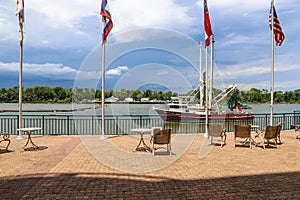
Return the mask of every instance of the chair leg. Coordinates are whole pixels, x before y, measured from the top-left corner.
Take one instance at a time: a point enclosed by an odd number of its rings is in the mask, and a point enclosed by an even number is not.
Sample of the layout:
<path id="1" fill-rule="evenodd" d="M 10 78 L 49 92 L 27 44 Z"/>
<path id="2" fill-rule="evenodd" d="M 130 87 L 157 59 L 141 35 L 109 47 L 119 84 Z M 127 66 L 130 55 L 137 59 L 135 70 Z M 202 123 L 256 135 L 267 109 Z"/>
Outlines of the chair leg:
<path id="1" fill-rule="evenodd" d="M 154 157 L 155 155 L 154 143 L 152 139 L 152 151 Z"/>
<path id="2" fill-rule="evenodd" d="M 274 139 L 274 143 L 276 148 L 278 148 L 277 144 L 276 139 Z"/>
<path id="3" fill-rule="evenodd" d="M 221 136 L 221 147 L 223 147 L 223 136 Z"/>
<path id="4" fill-rule="evenodd" d="M 252 138 L 250 137 L 249 141 L 250 149 L 252 148 Z"/>
<path id="5" fill-rule="evenodd" d="M 282 144 L 280 137 L 280 135 L 278 135 L 278 138 L 279 144 Z"/>
<path id="6" fill-rule="evenodd" d="M 234 138 L 234 146 L 236 149 L 236 138 Z"/>
<path id="7" fill-rule="evenodd" d="M 6 151 L 7 151 L 9 146 L 11 142 L 12 141 L 8 140 L 7 139 L 8 143 L 6 147 Z"/>

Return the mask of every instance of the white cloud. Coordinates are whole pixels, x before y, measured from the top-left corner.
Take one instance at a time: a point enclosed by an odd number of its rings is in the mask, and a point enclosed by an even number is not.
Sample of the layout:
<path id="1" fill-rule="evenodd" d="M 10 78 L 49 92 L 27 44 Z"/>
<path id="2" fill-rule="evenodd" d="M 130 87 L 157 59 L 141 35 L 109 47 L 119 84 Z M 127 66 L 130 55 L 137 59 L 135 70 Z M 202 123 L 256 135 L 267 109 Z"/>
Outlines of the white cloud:
<path id="1" fill-rule="evenodd" d="M 37 76 L 52 77 L 56 78 L 61 77 L 64 79 L 73 79 L 75 76 L 77 72 L 78 71 L 67 66 L 60 64 L 47 63 L 43 64 L 34 64 L 24 63 L 23 66 L 23 74 L 29 74 L 33 76 Z M 10 63 L 6 63 L 0 62 L 0 73 L 6 72 L 19 73 L 19 63 L 14 62 Z"/>
<path id="2" fill-rule="evenodd" d="M 92 16 L 94 15 L 96 16 L 99 11 L 99 1 L 93 0 L 86 1 L 78 0 L 74 0 L 70 1 L 66 0 L 54 0 L 48 1 L 33 0 L 27 1 L 27 5 L 29 12 L 33 11 L 41 14 L 47 17 L 43 20 L 48 23 L 48 25 L 52 27 L 61 29 L 70 28 L 76 29 L 76 27 L 79 23 L 82 17 Z"/>
<path id="3" fill-rule="evenodd" d="M 237 0 L 224 0 L 220 1 L 208 1 L 208 5 L 209 11 L 214 9 L 223 10 L 223 12 L 227 12 L 228 14 L 233 13 L 231 14 L 239 12 L 239 13 L 243 12 L 246 16 L 248 11 L 252 11 L 259 10 L 270 7 L 270 2 L 269 1 L 253 0 L 249 1 Z M 203 0 L 198 0 L 197 3 L 198 6 L 202 8 L 203 8 Z"/>
<path id="4" fill-rule="evenodd" d="M 114 23 L 114 27 L 113 32 L 126 31 L 138 28 L 152 27 L 160 27 L 182 29 L 187 29 L 191 24 L 192 20 L 189 14 L 189 8 L 176 3 L 172 0 L 132 0 L 128 1 L 120 0 L 116 0 L 114 1 L 110 1 L 110 8 Z"/>
<path id="5" fill-rule="evenodd" d="M 119 76 L 121 75 L 123 71 L 127 71 L 130 69 L 126 66 L 118 66 L 117 68 L 111 69 L 106 72 L 107 75 Z"/>
<path id="6" fill-rule="evenodd" d="M 176 3 L 172 0 L 166 0 L 162 1 L 158 0 L 132 0 L 128 1 L 120 0 L 111 0 L 109 4 L 114 24 L 113 33 L 116 33 L 120 31 L 126 31 L 137 28 L 148 27 L 166 27 L 171 28 L 188 26 L 191 25 L 191 18 L 189 15 L 189 8 Z M 32 0 L 27 3 L 28 9 L 45 16 L 44 20 L 49 26 L 60 29 L 70 28 L 75 29 L 80 26 L 80 22 L 83 17 L 94 16 L 100 19 L 99 10 L 101 1 L 95 0 L 84 1 L 80 0 L 73 0 L 73 2 L 57 0 L 46 1 Z"/>
<path id="7" fill-rule="evenodd" d="M 13 8 L 11 8 L 10 3 L 12 2 L 6 1 L 2 2 L 1 1 L 0 12 L 0 28 L 1 26 L 0 35 L 0 41 L 5 41 L 10 40 L 16 38 L 16 40 L 18 40 L 17 23 L 17 18 L 15 15 L 15 7 Z"/>

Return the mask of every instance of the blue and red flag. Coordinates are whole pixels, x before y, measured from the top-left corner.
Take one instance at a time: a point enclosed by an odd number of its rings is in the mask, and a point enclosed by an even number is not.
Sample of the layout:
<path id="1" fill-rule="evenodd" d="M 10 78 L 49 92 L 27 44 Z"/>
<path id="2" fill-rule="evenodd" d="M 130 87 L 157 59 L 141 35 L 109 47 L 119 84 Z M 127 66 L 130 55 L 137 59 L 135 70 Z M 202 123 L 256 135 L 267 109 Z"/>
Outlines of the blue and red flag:
<path id="1" fill-rule="evenodd" d="M 204 22 L 205 38 L 205 47 L 209 46 L 210 44 L 210 39 L 211 35 L 213 35 L 212 27 L 211 26 L 209 14 L 208 9 L 207 2 L 208 1 L 204 0 Z"/>
<path id="2" fill-rule="evenodd" d="M 113 27 L 113 24 L 107 1 L 108 0 L 102 0 L 100 15 L 102 16 L 103 26 L 102 25 L 103 30 L 102 37 L 102 43 L 105 43 L 108 35 Z"/>
<path id="3" fill-rule="evenodd" d="M 273 3 L 272 1 L 271 6 L 269 18 L 269 23 L 271 31 L 272 29 L 272 8 L 273 10 L 273 32 L 276 43 L 277 46 L 281 46 L 285 38 L 285 36 L 283 32 L 278 18 L 277 15 L 274 4 Z"/>

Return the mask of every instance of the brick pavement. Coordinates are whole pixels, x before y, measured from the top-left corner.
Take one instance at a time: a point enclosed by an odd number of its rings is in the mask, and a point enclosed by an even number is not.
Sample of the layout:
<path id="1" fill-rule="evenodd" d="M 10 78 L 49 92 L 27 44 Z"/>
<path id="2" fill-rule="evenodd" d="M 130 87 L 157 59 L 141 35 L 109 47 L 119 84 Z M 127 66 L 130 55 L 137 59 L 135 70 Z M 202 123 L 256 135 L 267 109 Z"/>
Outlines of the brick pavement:
<path id="1" fill-rule="evenodd" d="M 300 199 L 300 193 L 300 147 L 299 149 L 300 139 L 296 139 L 295 131 L 282 131 L 282 143 L 278 149 L 270 148 L 264 150 L 260 147 L 247 148 L 243 147 L 234 148 L 232 134 L 228 134 L 226 147 L 207 145 L 202 135 L 172 135 L 172 156 L 162 154 L 154 157 L 150 153 L 133 151 L 139 140 L 138 136 L 109 136 L 106 141 L 101 141 L 98 136 L 35 136 L 33 139 L 35 143 L 42 147 L 40 151 L 24 151 L 22 147 L 25 141 L 19 141 L 14 138 L 8 152 L 0 151 L 0 199 L 7 199 L 221 199 Z"/>

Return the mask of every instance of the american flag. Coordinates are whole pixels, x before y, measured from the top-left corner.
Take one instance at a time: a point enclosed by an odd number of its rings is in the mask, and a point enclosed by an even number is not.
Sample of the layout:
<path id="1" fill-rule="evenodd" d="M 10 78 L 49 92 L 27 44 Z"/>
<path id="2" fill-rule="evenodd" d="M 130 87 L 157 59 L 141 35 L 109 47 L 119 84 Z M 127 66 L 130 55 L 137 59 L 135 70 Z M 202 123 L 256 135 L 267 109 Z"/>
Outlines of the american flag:
<path id="1" fill-rule="evenodd" d="M 272 29 L 272 8 L 273 10 L 273 19 L 274 23 L 273 21 L 274 26 L 273 31 L 274 29 L 274 35 L 276 43 L 277 46 L 281 46 L 285 38 L 285 36 L 283 32 L 278 18 L 277 15 L 274 4 L 273 3 L 272 1 L 271 6 L 269 18 L 269 24 L 271 31 Z"/>
<path id="2" fill-rule="evenodd" d="M 111 16 L 109 11 L 109 7 L 107 1 L 108 0 L 102 0 L 101 9 L 100 13 L 102 17 L 103 22 L 103 26 L 102 29 L 103 27 L 102 43 L 105 43 L 108 35 L 109 35 L 110 32 L 113 27 L 113 24 Z"/>
<path id="3" fill-rule="evenodd" d="M 19 33 L 20 31 L 19 37 L 20 41 L 23 40 L 23 35 L 25 31 L 24 16 L 24 1 L 22 0 L 17 0 L 16 3 L 16 15 L 19 19 L 19 26 L 20 28 Z"/>
<path id="4" fill-rule="evenodd" d="M 208 9 L 207 2 L 208 1 L 204 0 L 204 20 L 205 36 L 205 47 L 209 46 L 210 44 L 210 38 L 213 33 L 211 26 L 209 15 Z"/>

